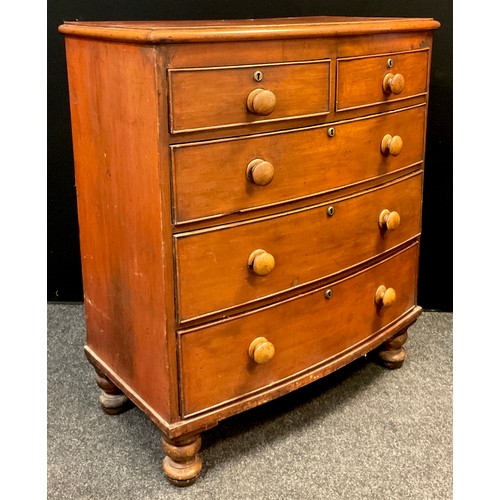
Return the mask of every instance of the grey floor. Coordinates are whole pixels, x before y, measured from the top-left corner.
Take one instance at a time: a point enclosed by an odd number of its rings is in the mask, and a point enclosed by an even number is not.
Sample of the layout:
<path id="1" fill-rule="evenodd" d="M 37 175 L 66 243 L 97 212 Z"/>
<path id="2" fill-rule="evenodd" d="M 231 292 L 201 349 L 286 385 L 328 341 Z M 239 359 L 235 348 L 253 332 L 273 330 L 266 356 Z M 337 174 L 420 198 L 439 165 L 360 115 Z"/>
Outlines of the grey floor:
<path id="1" fill-rule="evenodd" d="M 368 356 L 323 379 L 282 398 L 227 420 L 203 434 L 202 456 L 204 467 L 201 476 L 192 487 L 181 489 L 174 487 L 164 478 L 161 466 L 163 455 L 157 430 L 137 408 L 119 416 L 107 416 L 99 409 L 93 371 L 83 353 L 85 334 L 83 305 L 48 304 L 48 395 L 47 474 L 49 499 L 132 499 L 289 500 L 356 499 L 385 500 L 431 499 L 444 500 L 452 498 L 452 317 L 450 313 L 425 312 L 409 331 L 408 358 L 400 370 L 391 371 L 383 369 Z"/>

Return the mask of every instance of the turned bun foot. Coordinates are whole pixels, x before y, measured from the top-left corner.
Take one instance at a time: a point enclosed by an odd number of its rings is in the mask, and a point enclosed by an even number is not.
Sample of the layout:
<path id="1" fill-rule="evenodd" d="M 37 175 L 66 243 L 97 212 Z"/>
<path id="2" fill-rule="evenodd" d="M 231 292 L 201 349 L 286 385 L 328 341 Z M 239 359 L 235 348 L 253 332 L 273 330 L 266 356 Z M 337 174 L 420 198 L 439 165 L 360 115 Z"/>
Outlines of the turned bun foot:
<path id="1" fill-rule="evenodd" d="M 387 341 L 383 343 L 378 352 L 378 357 L 381 364 L 388 369 L 397 369 L 401 367 L 407 356 L 406 350 L 402 345 L 407 341 L 408 335 L 406 330 L 401 332 Z"/>
<path id="2" fill-rule="evenodd" d="M 101 373 L 96 373 L 96 380 L 98 385 L 101 389 L 101 393 L 99 397 L 99 402 L 103 411 L 109 415 L 117 415 L 129 410 L 133 406 L 131 402 L 106 376 Z"/>
<path id="3" fill-rule="evenodd" d="M 170 441 L 166 437 L 162 437 L 162 445 L 166 456 L 163 461 L 163 470 L 170 482 L 175 485 L 181 487 L 188 486 L 194 483 L 198 476 L 202 467 L 202 463 L 198 453 L 201 446 L 201 436 L 196 436 L 185 439 Z"/>

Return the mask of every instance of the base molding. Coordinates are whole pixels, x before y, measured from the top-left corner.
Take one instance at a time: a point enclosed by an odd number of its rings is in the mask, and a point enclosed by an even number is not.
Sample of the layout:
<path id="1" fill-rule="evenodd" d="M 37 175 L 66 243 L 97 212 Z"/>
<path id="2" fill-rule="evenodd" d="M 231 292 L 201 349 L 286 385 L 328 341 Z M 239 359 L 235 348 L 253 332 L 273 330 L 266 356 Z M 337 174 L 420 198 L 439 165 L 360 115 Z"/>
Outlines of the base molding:
<path id="1" fill-rule="evenodd" d="M 169 422 L 159 414 L 145 401 L 102 360 L 89 346 L 85 346 L 85 353 L 88 360 L 95 368 L 112 382 L 129 399 L 142 411 L 146 414 L 168 439 L 173 440 L 189 435 L 198 434 L 207 430 L 217 425 L 219 421 L 270 401 L 321 378 L 335 371 L 389 342 L 399 334 L 406 331 L 417 319 L 423 310 L 420 306 L 415 306 L 396 320 L 352 348 L 319 365 L 292 377 L 239 399 L 227 402 L 198 414 L 188 415 L 173 422 Z M 397 369 L 397 358 L 387 362 Z"/>
<path id="2" fill-rule="evenodd" d="M 202 467 L 202 463 L 199 453 L 201 446 L 201 433 L 216 425 L 221 420 L 272 400 L 321 378 L 374 350 L 381 364 L 390 369 L 400 368 L 406 358 L 406 351 L 403 346 L 408 337 L 407 330 L 416 320 L 422 311 L 421 307 L 415 306 L 398 319 L 348 350 L 317 366 L 243 398 L 209 409 L 198 415 L 188 416 L 170 424 L 159 415 L 86 345 L 85 354 L 97 373 L 97 382 L 101 390 L 99 401 L 104 412 L 111 415 L 116 415 L 130 408 L 133 402 L 152 420 L 162 433 L 161 443 L 166 456 L 163 460 L 162 468 L 169 481 L 176 486 L 188 486 L 194 483 L 200 474 Z"/>

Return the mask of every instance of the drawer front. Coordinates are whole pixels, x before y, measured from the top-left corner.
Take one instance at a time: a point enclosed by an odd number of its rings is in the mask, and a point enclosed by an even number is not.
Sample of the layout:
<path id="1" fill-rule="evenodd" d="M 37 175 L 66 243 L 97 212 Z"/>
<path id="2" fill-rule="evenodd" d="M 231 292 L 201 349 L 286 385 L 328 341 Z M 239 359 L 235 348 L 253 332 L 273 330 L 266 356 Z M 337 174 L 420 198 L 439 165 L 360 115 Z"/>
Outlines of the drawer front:
<path id="1" fill-rule="evenodd" d="M 260 122 L 295 118 L 326 114 L 330 111 L 330 60 L 224 67 L 181 69 L 172 69 L 168 70 L 170 89 L 170 130 L 174 133 L 234 126 Z"/>
<path id="2" fill-rule="evenodd" d="M 420 233 L 422 175 L 418 173 L 385 186 L 333 202 L 329 205 L 323 204 L 289 213 L 227 226 L 176 235 L 175 246 L 177 267 L 178 319 L 183 321 L 246 303 L 290 289 L 328 276 L 357 264 L 408 240 Z M 379 216 L 384 209 L 400 214 L 400 226 L 388 231 L 379 227 Z M 264 250 L 256 257 L 255 250 Z M 253 258 L 253 270 L 248 264 Z"/>
<path id="3" fill-rule="evenodd" d="M 426 94 L 427 86 L 429 49 L 400 53 L 337 59 L 337 88 L 336 111 L 340 111 L 400 100 Z"/>
<path id="4" fill-rule="evenodd" d="M 316 127 L 235 139 L 214 141 L 172 147 L 175 206 L 175 222 L 181 222 L 224 215 L 306 197 L 392 172 L 423 160 L 425 111 L 424 105 L 406 110 L 335 125 L 333 138 L 328 135 L 329 126 Z M 382 152 L 382 140 L 387 135 L 402 138 L 402 149 Z M 252 167 L 259 160 L 265 162 Z"/>
<path id="5" fill-rule="evenodd" d="M 418 244 L 414 245 L 383 262 L 349 278 L 287 301 L 227 320 L 200 328 L 179 332 L 182 408 L 185 416 L 240 397 L 270 385 L 332 358 L 369 338 L 386 325 L 395 320 L 415 305 L 416 270 Z M 274 346 L 274 357 L 264 364 L 258 364 L 249 356 L 248 349 L 253 340 L 262 336 Z M 391 306 L 377 306 L 374 299 L 376 290 L 381 285 L 395 290 L 397 296 Z M 331 290 L 331 299 L 327 298 L 327 290 Z"/>

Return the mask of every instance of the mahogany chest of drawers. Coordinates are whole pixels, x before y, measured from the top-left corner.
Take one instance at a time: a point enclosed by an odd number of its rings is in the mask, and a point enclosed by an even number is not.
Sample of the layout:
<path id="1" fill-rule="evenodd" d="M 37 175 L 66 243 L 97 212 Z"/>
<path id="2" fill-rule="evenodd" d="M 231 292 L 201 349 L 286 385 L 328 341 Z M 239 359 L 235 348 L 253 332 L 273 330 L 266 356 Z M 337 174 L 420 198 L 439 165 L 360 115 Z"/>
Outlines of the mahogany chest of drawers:
<path id="1" fill-rule="evenodd" d="M 376 348 L 384 365 L 399 368 L 405 359 L 406 330 L 421 313 L 416 301 L 423 173 L 432 32 L 440 24 L 432 19 L 405 19 L 323 17 L 236 21 L 179 22 L 68 22 L 60 27 L 66 41 L 87 331 L 86 355 L 96 370 L 102 408 L 110 414 L 123 412 L 132 401 L 160 428 L 165 453 L 164 472 L 175 485 L 193 483 L 201 468 L 200 434 L 224 418 L 276 398 L 329 373 Z"/>

